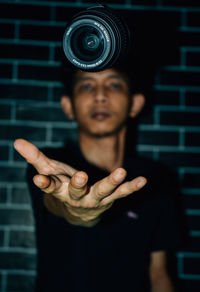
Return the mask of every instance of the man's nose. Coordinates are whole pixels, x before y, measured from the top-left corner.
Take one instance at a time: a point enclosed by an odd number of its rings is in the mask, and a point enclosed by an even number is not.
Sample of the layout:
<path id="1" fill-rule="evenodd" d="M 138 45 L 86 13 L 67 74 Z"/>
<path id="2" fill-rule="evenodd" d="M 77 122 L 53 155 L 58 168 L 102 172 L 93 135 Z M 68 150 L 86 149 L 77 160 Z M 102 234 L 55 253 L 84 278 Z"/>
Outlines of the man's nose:
<path id="1" fill-rule="evenodd" d="M 102 88 L 98 88 L 95 93 L 94 96 L 95 103 L 96 102 L 106 102 L 107 98 L 107 96 L 105 90 Z"/>

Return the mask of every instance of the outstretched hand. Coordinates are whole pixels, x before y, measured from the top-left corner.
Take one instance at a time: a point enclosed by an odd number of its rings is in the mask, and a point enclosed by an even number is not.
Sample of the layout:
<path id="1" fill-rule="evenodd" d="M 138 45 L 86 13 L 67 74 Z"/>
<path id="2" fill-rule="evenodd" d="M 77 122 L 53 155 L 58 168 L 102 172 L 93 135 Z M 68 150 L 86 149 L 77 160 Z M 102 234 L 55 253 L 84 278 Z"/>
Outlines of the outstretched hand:
<path id="1" fill-rule="evenodd" d="M 33 144 L 23 139 L 17 139 L 14 144 L 15 149 L 26 159 L 26 161 L 34 166 L 38 173 L 33 179 L 34 183 L 38 187 L 44 192 L 58 199 L 65 207 L 67 212 L 73 217 L 83 222 L 88 222 L 93 221 L 99 218 L 100 214 L 112 206 L 113 202 L 118 199 L 129 195 L 136 191 L 140 190 L 146 183 L 146 178 L 142 177 L 138 177 L 130 181 L 122 183 L 126 176 L 126 170 L 122 168 L 118 168 L 111 172 L 108 176 L 91 186 L 88 186 L 88 176 L 86 172 L 77 170 L 66 164 L 49 158 L 45 155 Z"/>

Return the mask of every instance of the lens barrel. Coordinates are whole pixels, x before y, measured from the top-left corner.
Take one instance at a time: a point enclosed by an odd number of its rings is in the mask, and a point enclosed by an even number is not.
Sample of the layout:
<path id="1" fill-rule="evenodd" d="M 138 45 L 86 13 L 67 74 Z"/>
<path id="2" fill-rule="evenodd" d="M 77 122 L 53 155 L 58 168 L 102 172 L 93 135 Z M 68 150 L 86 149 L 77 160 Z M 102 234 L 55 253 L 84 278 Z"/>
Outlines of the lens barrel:
<path id="1" fill-rule="evenodd" d="M 82 70 L 96 72 L 104 70 L 111 67 L 120 62 L 127 53 L 130 42 L 130 33 L 126 23 L 122 20 L 120 16 L 113 12 L 114 11 L 106 6 L 100 4 L 92 7 L 75 15 L 67 26 L 64 33 L 63 40 L 63 49 L 66 57 L 73 65 Z"/>

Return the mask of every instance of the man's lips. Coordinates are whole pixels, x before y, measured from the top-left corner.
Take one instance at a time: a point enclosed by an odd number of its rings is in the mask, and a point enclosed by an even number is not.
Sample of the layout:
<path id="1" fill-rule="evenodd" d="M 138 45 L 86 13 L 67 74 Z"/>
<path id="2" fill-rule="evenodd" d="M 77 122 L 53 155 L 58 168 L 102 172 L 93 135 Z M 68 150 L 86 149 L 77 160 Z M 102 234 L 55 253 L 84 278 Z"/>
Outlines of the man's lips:
<path id="1" fill-rule="evenodd" d="M 91 118 L 96 120 L 101 121 L 110 117 L 111 115 L 109 112 L 105 111 L 95 111 L 91 113 Z"/>

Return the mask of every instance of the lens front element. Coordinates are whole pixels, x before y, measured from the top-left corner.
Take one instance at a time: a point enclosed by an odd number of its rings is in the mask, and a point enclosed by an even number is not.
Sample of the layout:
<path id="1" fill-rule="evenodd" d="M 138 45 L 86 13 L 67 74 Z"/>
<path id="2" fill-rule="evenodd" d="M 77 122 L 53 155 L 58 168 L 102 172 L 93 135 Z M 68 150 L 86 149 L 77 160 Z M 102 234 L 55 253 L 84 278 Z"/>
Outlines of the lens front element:
<path id="1" fill-rule="evenodd" d="M 106 62 L 110 55 L 113 48 L 111 46 L 111 39 L 108 30 L 99 22 L 95 19 L 87 19 L 86 17 L 82 19 L 77 19 L 69 26 L 65 32 L 63 40 L 63 47 L 65 54 L 69 61 L 77 67 L 83 70 L 92 71 L 98 71 L 98 69 L 96 70 L 101 64 Z"/>
<path id="2" fill-rule="evenodd" d="M 89 50 L 93 50 L 98 48 L 99 47 L 99 43 L 100 43 L 99 39 L 95 34 L 92 34 L 88 35 L 87 37 L 87 34 L 84 40 L 84 48 L 88 49 Z"/>
<path id="3" fill-rule="evenodd" d="M 74 32 L 71 38 L 71 48 L 74 55 L 80 60 L 87 62 L 96 61 L 94 60 L 99 59 L 103 52 L 104 48 L 104 39 L 102 35 L 98 30 L 93 27 L 89 26 L 84 26 L 80 28 L 79 28 L 75 31 Z"/>

